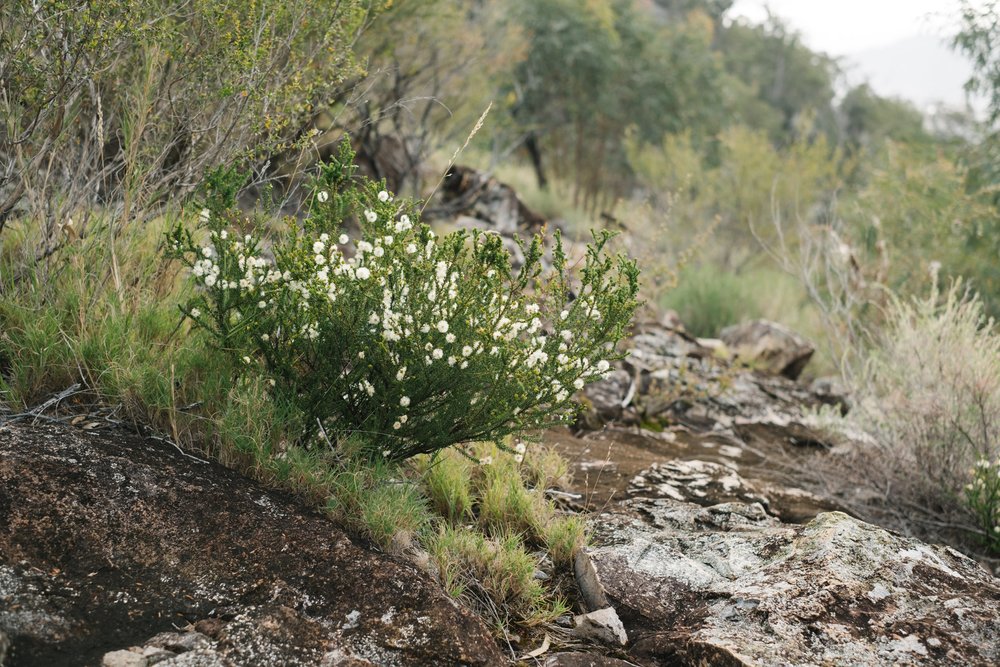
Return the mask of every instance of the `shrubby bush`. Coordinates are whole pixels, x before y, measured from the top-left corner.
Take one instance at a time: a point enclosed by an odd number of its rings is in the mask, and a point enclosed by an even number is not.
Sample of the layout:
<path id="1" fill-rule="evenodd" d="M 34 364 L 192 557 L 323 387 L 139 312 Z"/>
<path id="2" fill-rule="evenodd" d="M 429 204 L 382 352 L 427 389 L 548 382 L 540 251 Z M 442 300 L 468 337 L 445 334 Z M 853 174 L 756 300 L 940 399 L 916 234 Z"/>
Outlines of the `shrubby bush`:
<path id="1" fill-rule="evenodd" d="M 210 180 L 207 200 L 200 216 L 208 238 L 201 242 L 181 224 L 169 236 L 170 256 L 183 260 L 199 290 L 182 310 L 224 350 L 241 360 L 247 373 L 264 373 L 276 394 L 292 398 L 304 415 L 304 441 L 318 435 L 336 439 L 354 435 L 368 436 L 369 454 L 396 461 L 464 442 L 501 439 L 505 435 L 558 422 L 567 414 L 572 393 L 604 375 L 637 305 L 638 269 L 633 261 L 605 252 L 610 233 L 597 234 L 575 279 L 557 234 L 551 253 L 551 269 L 543 270 L 544 240 L 538 235 L 526 246 L 524 266 L 516 273 L 500 236 L 459 231 L 440 238 L 420 220 L 413 201 L 396 200 L 380 183 L 354 178 L 353 155 L 345 141 L 336 160 L 321 165 L 313 184 L 308 214 L 301 224 L 290 218 L 274 238 L 262 239 L 235 205 L 237 182 L 231 175 L 217 174 Z M 346 225 L 357 220 L 361 236 L 349 238 Z"/>
<path id="2" fill-rule="evenodd" d="M 890 303 L 885 331 L 880 335 L 856 387 L 860 401 L 851 419 L 873 435 L 874 441 L 856 447 L 856 460 L 851 462 L 848 478 L 856 482 L 861 475 L 866 486 L 877 491 L 885 507 L 860 507 L 861 513 L 892 514 L 891 523 L 926 537 L 967 541 L 974 534 L 996 545 L 995 533 L 1000 503 L 995 487 L 996 470 L 980 465 L 983 460 L 996 460 L 1000 447 L 1000 336 L 979 299 L 956 282 L 944 293 L 935 289 L 928 297 L 906 301 L 898 299 Z"/>
<path id="3" fill-rule="evenodd" d="M 297 0 L 11 0 L 0 14 L 0 195 L 0 232 L 8 218 L 22 216 L 44 226 L 48 243 L 71 216 L 80 235 L 98 206 L 109 208 L 128 223 L 177 194 L 188 194 L 211 168 L 240 158 L 261 159 L 287 148 L 315 112 L 334 98 L 346 79 L 358 73 L 350 46 L 376 3 Z"/>
<path id="4" fill-rule="evenodd" d="M 965 499 L 966 503 L 975 516 L 982 531 L 982 542 L 990 548 L 993 552 L 1000 553 L 1000 457 L 993 462 L 984 458 L 978 462 L 970 472 L 972 479 L 965 487 Z"/>

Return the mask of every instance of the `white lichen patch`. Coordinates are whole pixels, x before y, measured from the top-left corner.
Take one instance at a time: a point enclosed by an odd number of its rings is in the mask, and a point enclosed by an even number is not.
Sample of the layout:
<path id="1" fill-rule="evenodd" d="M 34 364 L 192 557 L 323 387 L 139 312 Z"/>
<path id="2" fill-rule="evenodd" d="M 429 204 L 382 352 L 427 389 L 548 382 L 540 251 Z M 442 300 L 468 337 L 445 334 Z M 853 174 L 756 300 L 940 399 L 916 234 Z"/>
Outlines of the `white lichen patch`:
<path id="1" fill-rule="evenodd" d="M 360 611 L 354 610 L 346 615 L 346 623 L 342 624 L 341 628 L 345 630 L 353 629 L 357 627 L 360 619 L 361 615 Z"/>

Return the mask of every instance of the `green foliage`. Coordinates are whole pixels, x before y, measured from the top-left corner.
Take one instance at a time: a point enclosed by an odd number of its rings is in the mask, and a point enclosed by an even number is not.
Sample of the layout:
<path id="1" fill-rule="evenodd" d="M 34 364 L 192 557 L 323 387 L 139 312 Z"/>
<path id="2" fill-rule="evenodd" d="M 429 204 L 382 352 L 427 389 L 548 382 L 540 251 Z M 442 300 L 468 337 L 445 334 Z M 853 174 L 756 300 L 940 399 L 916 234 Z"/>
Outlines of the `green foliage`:
<path id="1" fill-rule="evenodd" d="M 423 470 L 423 481 L 432 504 L 437 513 L 453 524 L 458 524 L 471 518 L 473 507 L 473 491 L 469 485 L 475 463 L 467 457 L 451 451 L 437 453 Z"/>
<path id="2" fill-rule="evenodd" d="M 131 227 L 122 242 L 123 299 L 108 281 L 95 280 L 105 267 L 109 250 L 100 238 L 71 247 L 58 267 L 39 265 L 30 270 L 15 263 L 19 244 L 32 245 L 34 240 L 12 235 L 0 253 L 0 282 L 5 298 L 0 301 L 0 401 L 14 413 L 34 406 L 76 382 L 84 383 L 86 401 L 121 406 L 120 414 L 168 435 L 178 444 L 208 454 L 270 485 L 286 488 L 322 508 L 343 527 L 380 548 L 400 552 L 415 543 L 428 549 L 451 593 L 466 596 L 503 631 L 511 623 L 537 624 L 562 614 L 568 609 L 560 597 L 571 559 L 584 540 L 582 519 L 558 515 L 543 491 L 565 474 L 566 463 L 548 450 L 524 452 L 522 447 L 476 444 L 464 454 L 454 448 L 416 459 L 409 469 L 366 454 L 371 438 L 358 436 L 341 440 L 339 449 L 299 447 L 293 441 L 304 425 L 294 402 L 275 395 L 264 377 L 239 371 L 240 361 L 209 346 L 204 336 L 193 335 L 171 305 L 188 290 L 171 265 L 158 259 L 160 233 L 153 225 L 147 231 Z M 548 553 L 558 569 L 550 583 L 533 578 Z M 483 496 L 492 497 L 488 520 L 480 518 Z M 523 500 L 516 510 L 503 504 L 512 497 Z M 79 410 L 67 400 L 62 409 Z"/>
<path id="3" fill-rule="evenodd" d="M 486 532 L 495 535 L 508 531 L 531 536 L 539 535 L 552 518 L 550 503 L 538 493 L 531 493 L 525 486 L 517 467 L 513 465 L 508 457 L 497 457 L 492 463 L 484 467 L 479 487 L 478 519 Z"/>
<path id="4" fill-rule="evenodd" d="M 541 137 L 545 155 L 555 167 L 557 176 L 573 183 L 574 201 L 594 209 L 603 195 L 624 192 L 629 179 L 621 143 L 627 127 L 633 126 L 643 139 L 658 142 L 664 133 L 692 127 L 700 138 L 719 129 L 724 111 L 718 63 L 711 50 L 713 24 L 694 15 L 675 24 L 651 21 L 646 11 L 623 1 L 581 3 L 568 0 L 517 1 L 514 17 L 528 34 L 527 55 L 514 69 L 510 89 L 516 100 L 512 106 L 513 119 L 520 128 Z"/>
<path id="5" fill-rule="evenodd" d="M 918 146 L 890 143 L 871 162 L 867 182 L 852 195 L 842 200 L 839 210 L 857 261 L 866 266 L 885 263 L 878 280 L 901 294 L 918 294 L 925 291 L 934 271 L 944 277 L 964 277 L 970 286 L 979 292 L 986 308 L 992 314 L 998 312 L 1000 293 L 1000 270 L 995 260 L 998 250 L 995 209 L 983 197 L 967 189 L 967 172 L 953 161 L 935 151 L 929 154 Z"/>
<path id="6" fill-rule="evenodd" d="M 959 540 L 986 529 L 982 524 L 986 495 L 977 495 L 973 505 L 961 502 L 969 473 L 979 461 L 997 459 L 1000 439 L 1000 339 L 993 322 L 985 317 L 982 303 L 957 283 L 941 294 L 935 289 L 927 298 L 892 301 L 889 310 L 888 323 L 856 384 L 858 407 L 849 417 L 875 437 L 859 448 L 857 460 L 852 463 L 853 475 L 863 474 L 910 529 L 926 536 L 942 526 L 964 533 Z"/>
<path id="7" fill-rule="evenodd" d="M 558 597 L 559 581 L 570 572 L 575 555 L 586 541 L 584 520 L 577 515 L 559 515 L 544 493 L 547 486 L 538 484 L 540 478 L 548 479 L 565 471 L 566 462 L 550 451 L 539 447 L 498 447 L 479 442 L 463 453 L 449 450 L 416 460 L 430 502 L 446 520 L 424 538 L 448 593 L 466 599 L 499 626 L 506 626 L 513 622 L 528 626 L 550 621 L 567 610 L 565 602 Z M 535 573 L 542 565 L 543 555 L 547 555 L 559 576 L 553 578 L 557 585 L 548 585 L 535 578 Z"/>
<path id="8" fill-rule="evenodd" d="M 369 12 L 361 0 L 338 2 L 239 0 L 13 0 L 0 17 L 0 115 L 4 120 L 0 135 L 0 229 L 11 214 L 28 214 L 45 222 L 45 242 L 53 241 L 59 225 L 72 215 L 81 234 L 96 201 L 121 207 L 125 222 L 163 203 L 170 195 L 189 192 L 208 169 L 241 158 L 259 159 L 286 147 L 318 105 L 328 103 L 348 76 L 357 71 L 352 61 L 351 40 Z"/>
<path id="9" fill-rule="evenodd" d="M 988 459 L 981 459 L 970 472 L 972 481 L 965 486 L 965 502 L 976 518 L 980 529 L 983 543 L 994 553 L 1000 553 L 1000 458 L 991 463 Z"/>
<path id="10" fill-rule="evenodd" d="M 712 338 L 717 336 L 724 327 L 761 316 L 756 309 L 752 291 L 754 287 L 736 275 L 711 265 L 687 267 L 680 274 L 677 286 L 665 294 L 661 303 L 662 308 L 675 310 L 689 332 L 696 336 Z"/>
<path id="11" fill-rule="evenodd" d="M 480 533 L 444 525 L 429 540 L 429 551 L 439 571 L 446 590 L 454 597 L 464 597 L 481 610 L 490 614 L 498 630 L 515 622 L 527 626 L 550 622 L 567 611 L 568 607 L 563 601 L 550 599 L 546 594 L 543 584 L 534 577 L 538 561 L 527 551 L 517 535 L 507 533 L 493 538 Z"/>
<path id="12" fill-rule="evenodd" d="M 953 45 L 973 61 L 974 74 L 966 84 L 966 88 L 969 92 L 985 94 L 989 103 L 990 122 L 994 124 L 1000 119 L 1000 52 L 996 47 L 1000 34 L 1000 13 L 996 0 L 989 0 L 985 2 L 973 2 L 969 0 L 962 0 L 960 4 L 961 8 L 961 29 L 954 39 Z"/>
<path id="13" fill-rule="evenodd" d="M 201 216 L 209 231 L 208 245 L 200 245 L 182 224 L 170 236 L 170 256 L 183 260 L 200 291 L 182 309 L 249 373 L 262 372 L 279 395 L 295 402 L 306 417 L 305 442 L 314 432 L 313 423 L 338 439 L 361 433 L 371 437 L 370 455 L 396 460 L 474 440 L 498 440 L 507 434 L 558 422 L 570 407 L 570 393 L 602 375 L 637 306 L 638 270 L 634 262 L 604 252 L 611 234 L 598 234 L 589 249 L 577 283 L 569 272 L 559 236 L 555 237 L 551 271 L 542 271 L 543 240 L 536 236 L 526 250 L 526 264 L 515 274 L 500 236 L 454 232 L 439 240 L 427 225 L 415 224 L 417 213 L 412 202 L 397 201 L 376 182 L 352 180 L 351 154 L 345 141 L 339 160 L 323 165 L 312 189 L 309 217 L 300 226 L 290 222 L 272 243 L 273 261 L 264 256 L 261 239 L 244 229 L 243 214 L 218 197 L 209 201 Z M 342 225 L 359 219 L 361 234 L 352 251 Z"/>
<path id="14" fill-rule="evenodd" d="M 634 229 L 633 234 L 645 237 L 643 245 L 656 249 L 643 258 L 650 264 L 667 257 L 680 238 L 696 238 L 707 233 L 711 236 L 699 244 L 701 257 L 719 264 L 725 270 L 739 270 L 759 255 L 759 240 L 771 245 L 775 241 L 776 229 L 772 221 L 823 221 L 830 201 L 842 183 L 838 168 L 839 152 L 831 148 L 823 138 L 796 140 L 781 148 L 775 147 L 764 133 L 742 126 L 732 126 L 718 136 L 717 161 L 711 166 L 686 134 L 666 136 L 661 145 L 643 144 L 631 137 L 626 144 L 633 169 L 655 206 L 663 210 L 670 224 L 665 230 Z M 706 220 L 713 223 L 706 231 Z"/>
<path id="15" fill-rule="evenodd" d="M 924 118 L 922 113 L 907 101 L 883 98 L 875 94 L 868 85 L 864 84 L 851 89 L 845 96 L 840 105 L 845 125 L 844 129 L 846 141 L 856 150 L 881 148 L 887 140 L 915 144 L 928 143 L 932 140 L 924 128 Z"/>
<path id="16" fill-rule="evenodd" d="M 814 115 L 819 130 L 832 137 L 836 135 L 833 101 L 834 95 L 834 82 L 838 72 L 836 62 L 828 56 L 808 49 L 801 41 L 801 37 L 774 15 L 758 26 L 735 20 L 720 36 L 719 47 L 725 60 L 726 71 L 737 81 L 749 86 L 750 96 L 767 106 L 757 107 L 765 112 L 755 118 L 760 124 L 754 127 L 768 131 L 772 140 L 780 143 L 812 131 L 811 127 L 802 128 L 797 124 L 804 115 Z M 738 102 L 734 107 L 738 109 L 744 105 Z"/>
<path id="17" fill-rule="evenodd" d="M 579 516 L 567 516 L 550 521 L 544 528 L 544 540 L 551 558 L 558 566 L 569 568 L 573 566 L 576 555 L 586 542 L 585 520 Z"/>

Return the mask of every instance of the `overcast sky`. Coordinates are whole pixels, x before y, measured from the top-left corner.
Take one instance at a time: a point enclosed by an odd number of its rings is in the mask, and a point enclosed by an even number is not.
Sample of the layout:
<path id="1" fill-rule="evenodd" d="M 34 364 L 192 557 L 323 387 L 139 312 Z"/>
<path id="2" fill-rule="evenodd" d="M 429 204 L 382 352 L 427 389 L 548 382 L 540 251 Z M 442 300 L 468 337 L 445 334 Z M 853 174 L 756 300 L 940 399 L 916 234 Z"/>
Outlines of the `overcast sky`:
<path id="1" fill-rule="evenodd" d="M 787 19 L 792 26 L 802 32 L 809 47 L 835 55 L 846 55 L 886 45 L 917 34 L 946 34 L 958 11 L 958 0 L 736 0 L 730 14 L 760 20 L 766 16 L 765 7 L 769 6 L 774 13 Z"/>

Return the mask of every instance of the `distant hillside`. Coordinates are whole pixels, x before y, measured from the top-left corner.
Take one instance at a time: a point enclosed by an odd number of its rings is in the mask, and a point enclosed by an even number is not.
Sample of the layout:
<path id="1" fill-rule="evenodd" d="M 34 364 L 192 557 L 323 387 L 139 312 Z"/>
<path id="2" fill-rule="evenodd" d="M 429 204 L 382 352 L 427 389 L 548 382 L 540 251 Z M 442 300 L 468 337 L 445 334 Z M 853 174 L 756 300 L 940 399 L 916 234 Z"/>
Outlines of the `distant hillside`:
<path id="1" fill-rule="evenodd" d="M 971 65 L 967 60 L 952 50 L 941 37 L 930 35 L 918 35 L 883 46 L 843 57 L 843 63 L 852 84 L 868 81 L 876 92 L 882 95 L 900 97 L 911 101 L 925 109 L 936 106 L 942 103 L 954 107 L 962 107 L 966 103 L 963 85 L 971 74 Z"/>

